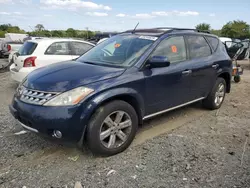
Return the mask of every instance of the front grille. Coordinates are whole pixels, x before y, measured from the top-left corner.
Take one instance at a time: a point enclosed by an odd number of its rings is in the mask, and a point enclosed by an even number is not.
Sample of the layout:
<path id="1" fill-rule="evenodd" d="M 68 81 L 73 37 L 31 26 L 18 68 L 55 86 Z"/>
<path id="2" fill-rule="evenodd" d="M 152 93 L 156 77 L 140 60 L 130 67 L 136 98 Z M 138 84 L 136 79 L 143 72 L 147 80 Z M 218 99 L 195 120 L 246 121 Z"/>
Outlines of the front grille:
<path id="1" fill-rule="evenodd" d="M 20 100 L 26 103 L 34 104 L 38 105 L 42 105 L 46 102 L 58 94 L 54 92 L 47 92 L 39 91 L 28 89 L 24 87 L 23 86 L 20 92 L 19 90 L 20 94 Z"/>

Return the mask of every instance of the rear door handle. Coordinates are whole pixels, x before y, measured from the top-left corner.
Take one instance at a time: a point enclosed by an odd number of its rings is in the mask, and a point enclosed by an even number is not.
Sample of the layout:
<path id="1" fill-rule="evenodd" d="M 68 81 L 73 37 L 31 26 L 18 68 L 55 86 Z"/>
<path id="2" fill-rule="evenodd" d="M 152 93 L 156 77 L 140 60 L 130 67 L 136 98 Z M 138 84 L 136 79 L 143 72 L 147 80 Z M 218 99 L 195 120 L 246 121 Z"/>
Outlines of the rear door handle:
<path id="1" fill-rule="evenodd" d="M 181 73 L 184 75 L 188 75 L 192 73 L 192 70 L 186 70 Z"/>
<path id="2" fill-rule="evenodd" d="M 214 64 L 213 66 L 212 64 L 212 68 L 216 69 L 220 66 L 218 64 Z"/>

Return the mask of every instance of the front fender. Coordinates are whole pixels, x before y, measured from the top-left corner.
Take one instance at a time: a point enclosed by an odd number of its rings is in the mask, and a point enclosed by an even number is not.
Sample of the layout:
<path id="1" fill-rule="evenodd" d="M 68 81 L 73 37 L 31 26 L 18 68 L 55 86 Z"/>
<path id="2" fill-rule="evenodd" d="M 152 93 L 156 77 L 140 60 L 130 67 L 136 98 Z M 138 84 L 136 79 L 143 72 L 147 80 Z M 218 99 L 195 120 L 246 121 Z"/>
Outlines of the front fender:
<path id="1" fill-rule="evenodd" d="M 143 116 L 144 114 L 144 104 L 143 97 L 135 90 L 131 88 L 116 88 L 114 89 L 108 90 L 99 94 L 97 94 L 87 101 L 82 105 L 82 112 L 81 119 L 85 121 L 85 122 L 89 121 L 91 117 L 98 107 L 100 106 L 107 101 L 124 96 L 134 97 L 132 98 L 135 99 L 139 108 L 141 114 L 139 115 Z"/>

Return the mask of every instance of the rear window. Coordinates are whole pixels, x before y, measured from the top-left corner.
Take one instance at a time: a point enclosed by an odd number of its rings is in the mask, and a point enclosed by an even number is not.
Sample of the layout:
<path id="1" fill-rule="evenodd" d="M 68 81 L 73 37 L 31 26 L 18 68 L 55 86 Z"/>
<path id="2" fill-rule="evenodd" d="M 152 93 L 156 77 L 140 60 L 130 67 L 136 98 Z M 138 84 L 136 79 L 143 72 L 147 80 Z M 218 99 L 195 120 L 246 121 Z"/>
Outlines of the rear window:
<path id="1" fill-rule="evenodd" d="M 214 51 L 216 51 L 219 43 L 219 40 L 217 38 L 208 36 L 206 37 L 212 47 Z"/>
<path id="2" fill-rule="evenodd" d="M 37 46 L 37 43 L 31 42 L 25 42 L 19 50 L 18 52 L 20 56 L 31 55 L 33 53 Z"/>
<path id="3" fill-rule="evenodd" d="M 206 57 L 210 55 L 211 55 L 211 50 L 208 44 L 203 36 L 188 36 L 187 38 L 187 42 L 189 47 L 189 49 L 191 59 L 197 58 Z"/>

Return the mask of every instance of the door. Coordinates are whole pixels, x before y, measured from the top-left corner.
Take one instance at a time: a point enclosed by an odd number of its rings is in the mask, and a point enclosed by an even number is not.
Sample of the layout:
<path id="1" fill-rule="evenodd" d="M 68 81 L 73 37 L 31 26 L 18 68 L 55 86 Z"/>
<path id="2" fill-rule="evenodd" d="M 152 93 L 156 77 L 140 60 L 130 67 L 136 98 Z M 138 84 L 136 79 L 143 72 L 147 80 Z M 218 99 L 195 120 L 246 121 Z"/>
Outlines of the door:
<path id="1" fill-rule="evenodd" d="M 204 97 L 210 92 L 214 84 L 215 84 L 217 71 L 219 68 L 219 64 L 215 60 L 215 56 L 211 55 L 217 47 L 219 42 L 218 39 L 214 38 L 218 42 L 214 41 L 212 42 L 212 39 L 208 39 L 211 41 L 210 43 L 213 48 L 211 49 L 208 43 L 204 37 L 205 36 L 199 35 L 201 36 L 194 35 L 190 35 L 188 36 L 184 36 L 186 37 L 186 41 L 188 48 L 189 53 L 189 57 L 191 65 L 192 72 L 191 77 L 191 82 L 190 87 L 192 99 L 193 100 Z"/>
<path id="2" fill-rule="evenodd" d="M 57 42 L 53 43 L 45 50 L 44 55 L 39 55 L 36 60 L 37 64 L 37 67 L 41 67 L 55 63 L 71 60 L 72 60 L 72 57 L 69 43 L 68 41 L 65 41 L 61 42 Z"/>
<path id="3" fill-rule="evenodd" d="M 226 41 L 225 44 L 226 49 L 228 54 L 231 59 L 235 59 L 236 58 L 242 53 L 244 45 L 242 43 L 238 42 Z"/>
<path id="4" fill-rule="evenodd" d="M 159 112 L 166 109 L 177 106 L 190 101 L 191 97 L 189 87 L 191 74 L 190 65 L 187 61 L 187 55 L 184 38 L 183 36 L 174 36 L 166 39 L 161 42 L 152 54 L 151 57 L 156 56 L 163 56 L 167 57 L 170 62 L 170 66 L 168 67 L 161 68 L 145 69 L 144 72 L 146 83 L 146 115 L 148 115 Z"/>

